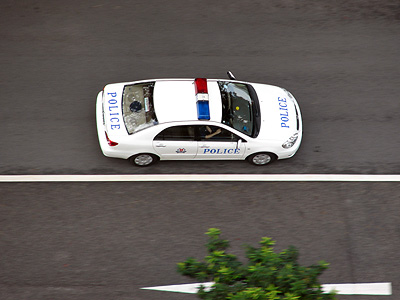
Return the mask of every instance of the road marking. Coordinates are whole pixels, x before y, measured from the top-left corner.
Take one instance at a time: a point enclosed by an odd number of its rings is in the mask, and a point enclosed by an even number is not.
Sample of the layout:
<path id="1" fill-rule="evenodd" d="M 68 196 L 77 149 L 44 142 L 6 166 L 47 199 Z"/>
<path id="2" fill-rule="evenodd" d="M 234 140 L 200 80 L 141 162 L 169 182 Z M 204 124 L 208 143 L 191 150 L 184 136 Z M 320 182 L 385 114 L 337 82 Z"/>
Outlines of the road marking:
<path id="1" fill-rule="evenodd" d="M 292 181 L 301 182 L 400 182 L 400 175 L 368 175 L 346 174 L 140 174 L 130 175 L 125 175 L 0 175 L 0 182 L 104 182 L 108 181 L 127 182 L 152 182 L 165 181 L 169 182 L 180 181 L 184 182 L 197 181 L 205 181 L 209 182 L 224 181 L 252 181 L 256 182 L 273 181 L 288 182 Z"/>
<path id="2" fill-rule="evenodd" d="M 381 282 L 379 283 L 363 283 L 341 284 L 323 284 L 322 288 L 325 293 L 332 291 L 336 291 L 337 294 L 342 295 L 392 295 L 392 287 L 391 282 Z M 141 288 L 145 290 L 150 290 L 170 292 L 177 292 L 182 293 L 195 294 L 200 286 L 203 285 L 208 291 L 214 282 L 206 282 L 204 283 L 197 283 L 187 284 L 171 285 Z"/>
<path id="3" fill-rule="evenodd" d="M 140 289 L 147 290 L 163 291 L 168 292 L 175 292 L 193 294 L 197 293 L 198 288 L 202 285 L 204 286 L 207 291 L 212 286 L 213 282 L 206 282 L 204 283 L 183 284 L 173 285 L 160 286 L 152 287 L 145 287 Z"/>
<path id="4" fill-rule="evenodd" d="M 337 294 L 346 295 L 392 295 L 392 287 L 390 282 L 383 282 L 379 283 L 356 283 L 350 284 L 323 284 L 323 291 L 327 293 L 330 291 L 337 291 Z"/>

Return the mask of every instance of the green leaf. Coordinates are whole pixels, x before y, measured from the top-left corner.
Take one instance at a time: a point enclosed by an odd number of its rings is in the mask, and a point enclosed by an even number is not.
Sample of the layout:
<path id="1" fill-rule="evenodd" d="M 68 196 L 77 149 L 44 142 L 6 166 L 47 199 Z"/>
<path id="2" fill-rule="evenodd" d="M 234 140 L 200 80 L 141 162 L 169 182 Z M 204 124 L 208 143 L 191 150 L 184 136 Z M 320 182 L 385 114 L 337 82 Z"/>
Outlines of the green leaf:
<path id="1" fill-rule="evenodd" d="M 299 252 L 293 245 L 277 254 L 274 250 L 275 241 L 267 237 L 263 237 L 258 247 L 246 246 L 246 256 L 248 260 L 247 264 L 241 263 L 236 256 L 227 252 L 229 241 L 220 238 L 221 232 L 218 228 L 210 228 L 207 233 L 209 239 L 206 245 L 208 253 L 203 263 L 193 258 L 189 258 L 185 261 L 177 264 L 178 273 L 202 281 L 215 281 L 214 285 L 209 289 L 199 288 L 198 295 L 201 299 L 212 300 L 297 300 L 335 300 L 335 293 L 323 294 L 321 286 L 318 281 L 318 277 L 330 265 L 323 260 L 312 266 L 301 266 L 298 262 Z"/>
<path id="2" fill-rule="evenodd" d="M 204 234 L 206 234 L 211 238 L 219 238 L 220 234 L 221 234 L 221 231 L 219 229 L 215 228 L 211 228 Z"/>

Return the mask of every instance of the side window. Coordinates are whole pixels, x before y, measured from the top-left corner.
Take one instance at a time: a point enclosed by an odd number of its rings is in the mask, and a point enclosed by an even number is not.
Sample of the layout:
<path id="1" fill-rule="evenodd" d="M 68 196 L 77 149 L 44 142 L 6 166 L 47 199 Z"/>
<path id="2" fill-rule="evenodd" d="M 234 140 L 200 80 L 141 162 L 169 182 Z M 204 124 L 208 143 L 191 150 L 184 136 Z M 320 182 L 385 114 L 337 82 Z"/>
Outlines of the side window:
<path id="1" fill-rule="evenodd" d="M 195 140 L 194 135 L 194 127 L 192 126 L 174 126 L 165 129 L 158 134 L 154 139 L 155 140 L 166 140 L 185 141 L 193 141 Z"/>
<path id="2" fill-rule="evenodd" d="M 228 130 L 225 129 L 217 126 L 203 125 L 199 126 L 200 140 L 203 141 L 218 141 L 235 142 L 239 140 L 240 139 L 239 137 Z"/>

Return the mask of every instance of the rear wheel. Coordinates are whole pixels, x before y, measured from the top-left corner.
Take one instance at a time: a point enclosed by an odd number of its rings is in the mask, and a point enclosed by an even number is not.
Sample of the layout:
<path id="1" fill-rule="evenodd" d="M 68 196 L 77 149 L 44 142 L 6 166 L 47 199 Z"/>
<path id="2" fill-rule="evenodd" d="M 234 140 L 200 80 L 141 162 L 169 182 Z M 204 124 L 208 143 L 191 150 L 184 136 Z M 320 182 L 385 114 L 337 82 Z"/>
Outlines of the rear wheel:
<path id="1" fill-rule="evenodd" d="M 141 167 L 149 166 L 151 165 L 158 161 L 159 158 L 156 156 L 152 154 L 146 153 L 143 153 L 133 156 L 129 159 L 132 164 Z"/>
<path id="2" fill-rule="evenodd" d="M 247 159 L 249 162 L 257 166 L 261 166 L 266 165 L 276 160 L 276 158 L 277 158 L 275 154 L 265 152 L 263 153 L 256 153 L 252 155 L 250 155 Z"/>

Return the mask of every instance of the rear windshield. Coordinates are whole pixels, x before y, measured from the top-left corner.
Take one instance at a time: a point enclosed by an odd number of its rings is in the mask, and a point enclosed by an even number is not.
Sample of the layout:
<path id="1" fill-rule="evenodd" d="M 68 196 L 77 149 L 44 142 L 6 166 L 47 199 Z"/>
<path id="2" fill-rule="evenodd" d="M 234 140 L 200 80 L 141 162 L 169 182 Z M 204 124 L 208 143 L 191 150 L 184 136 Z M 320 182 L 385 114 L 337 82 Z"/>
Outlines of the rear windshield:
<path id="1" fill-rule="evenodd" d="M 148 82 L 144 83 L 130 85 L 126 85 L 124 88 L 122 103 L 123 116 L 125 125 L 128 132 L 130 134 L 151 126 L 157 124 L 157 119 L 155 114 L 153 102 L 153 98 L 154 82 Z"/>

